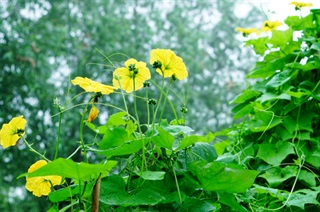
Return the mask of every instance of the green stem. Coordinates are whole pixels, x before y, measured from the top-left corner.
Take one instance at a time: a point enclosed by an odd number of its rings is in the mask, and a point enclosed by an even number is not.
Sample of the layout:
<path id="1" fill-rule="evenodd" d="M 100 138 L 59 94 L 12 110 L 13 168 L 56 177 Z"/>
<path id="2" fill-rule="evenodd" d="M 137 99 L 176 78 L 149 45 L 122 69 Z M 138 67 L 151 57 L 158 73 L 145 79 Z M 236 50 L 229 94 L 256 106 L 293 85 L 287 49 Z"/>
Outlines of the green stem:
<path id="1" fill-rule="evenodd" d="M 58 136 L 56 144 L 55 154 L 54 158 L 55 160 L 58 156 L 59 148 L 61 141 L 60 139 L 61 129 L 62 113 L 60 113 L 61 111 L 61 109 L 59 106 L 59 112 L 60 114 L 59 117 L 58 133 Z"/>
<path id="2" fill-rule="evenodd" d="M 180 190 L 177 177 L 176 174 L 174 166 L 172 165 L 172 161 L 171 163 L 170 161 L 173 172 L 175 180 L 176 185 L 179 198 L 180 203 L 182 203 L 182 199 Z"/>
<path id="3" fill-rule="evenodd" d="M 86 104 L 86 106 L 82 114 L 80 125 L 79 134 L 80 132 L 80 142 L 82 149 L 85 159 L 86 162 L 88 162 L 87 152 L 84 142 L 83 135 L 84 119 L 85 115 L 87 111 L 88 107 L 89 104 Z M 91 100 L 90 98 L 89 103 Z"/>
<path id="4" fill-rule="evenodd" d="M 172 85 L 172 81 L 171 79 L 167 87 L 165 94 L 164 94 L 166 98 L 165 98 L 162 106 L 162 110 L 160 114 L 159 120 L 161 121 L 163 114 L 165 110 L 166 101 L 168 98 L 168 94 L 171 83 Z"/>
<path id="5" fill-rule="evenodd" d="M 144 169 L 144 164 L 147 170 L 147 167 L 145 155 L 145 148 L 144 148 L 145 146 L 144 139 L 142 135 L 142 131 L 141 129 L 139 117 L 137 108 L 136 95 L 135 81 L 135 77 L 133 77 L 133 84 L 134 100 L 134 110 L 136 117 L 136 119 L 139 131 L 141 142 L 142 140 L 142 158 L 141 173 Z"/>
<path id="6" fill-rule="evenodd" d="M 32 146 L 32 145 L 29 144 L 23 136 L 20 138 L 22 138 L 24 142 L 31 152 L 33 152 L 45 160 L 49 162 L 51 161 L 48 159 L 42 154 L 35 150 Z"/>

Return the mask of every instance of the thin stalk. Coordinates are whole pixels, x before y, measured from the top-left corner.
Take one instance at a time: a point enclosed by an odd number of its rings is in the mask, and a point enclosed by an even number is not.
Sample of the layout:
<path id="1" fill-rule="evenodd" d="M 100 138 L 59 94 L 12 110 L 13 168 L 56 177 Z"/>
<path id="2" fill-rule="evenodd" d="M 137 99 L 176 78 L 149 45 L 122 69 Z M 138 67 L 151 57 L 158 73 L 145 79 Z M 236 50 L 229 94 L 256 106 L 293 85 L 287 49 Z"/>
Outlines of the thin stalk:
<path id="1" fill-rule="evenodd" d="M 172 165 L 172 161 L 171 163 L 170 161 L 173 172 L 175 180 L 176 185 L 179 198 L 180 203 L 182 203 L 182 199 L 180 190 L 177 177 L 176 174 L 174 166 Z"/>
<path id="2" fill-rule="evenodd" d="M 166 98 L 165 98 L 162 106 L 162 110 L 160 114 L 159 120 L 160 122 L 163 115 L 165 109 L 166 101 L 168 97 L 168 94 L 171 83 L 172 85 L 172 81 L 171 79 L 167 87 L 165 94 L 164 94 Z"/>
<path id="3" fill-rule="evenodd" d="M 33 152 L 45 160 L 49 162 L 50 162 L 50 160 L 46 158 L 43 154 L 40 153 L 31 146 L 22 135 L 21 139 L 22 138 L 24 142 L 31 152 Z"/>
<path id="4" fill-rule="evenodd" d="M 59 107 L 59 114 L 60 112 L 59 119 L 58 132 L 58 136 L 56 144 L 55 154 L 54 158 L 55 160 L 58 156 L 59 148 L 61 141 L 60 139 L 61 129 L 62 113 L 60 113 L 61 111 L 60 105 Z"/>

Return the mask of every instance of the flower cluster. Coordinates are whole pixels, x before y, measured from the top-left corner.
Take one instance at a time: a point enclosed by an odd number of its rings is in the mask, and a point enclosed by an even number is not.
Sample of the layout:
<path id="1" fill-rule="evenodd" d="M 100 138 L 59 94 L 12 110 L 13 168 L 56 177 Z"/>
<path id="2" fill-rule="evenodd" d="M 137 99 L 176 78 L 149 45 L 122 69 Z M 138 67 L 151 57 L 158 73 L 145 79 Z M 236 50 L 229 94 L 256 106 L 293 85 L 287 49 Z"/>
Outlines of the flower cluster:
<path id="1" fill-rule="evenodd" d="M 93 100 L 91 109 L 88 116 L 87 122 L 91 122 L 96 119 L 99 113 L 98 108 L 93 104 L 98 101 L 98 97 L 113 93 L 115 90 L 120 89 L 128 93 L 134 92 L 150 85 L 147 81 L 151 78 L 151 73 L 145 62 L 134 60 L 136 59 L 131 58 L 124 63 L 124 67 L 116 68 L 113 74 L 112 86 L 103 84 L 85 77 L 76 77 L 70 82 L 74 85 L 77 85 L 84 89 L 87 93 L 94 93 L 90 101 Z M 178 57 L 172 50 L 166 49 L 155 49 L 151 51 L 150 60 L 150 65 L 155 68 L 156 72 L 165 78 L 170 77 L 174 80 L 184 80 L 188 75 L 186 67 L 181 57 Z M 3 148 L 16 145 L 17 141 L 25 134 L 25 126 L 27 122 L 21 115 L 13 118 L 10 122 L 3 125 L 0 131 L 0 143 Z M 37 197 L 46 196 L 52 191 L 54 186 L 62 184 L 62 176 L 40 176 L 38 177 L 27 177 L 25 187 Z M 40 160 L 36 162 L 28 168 L 28 173 L 31 173 L 47 164 L 47 160 L 43 155 L 44 160 Z M 36 152 L 27 141 L 23 138 L 27 146 L 34 152 Z M 155 100 L 152 104 L 156 104 Z"/>
<path id="2" fill-rule="evenodd" d="M 266 32 L 271 31 L 276 29 L 280 26 L 284 24 L 279 21 L 274 21 L 266 20 L 263 24 L 261 28 L 262 29 L 252 28 L 241 28 L 239 27 L 235 28 L 235 31 L 243 33 L 243 36 L 247 36 L 250 34 L 255 33 L 259 36 L 262 32 Z M 297 2 L 293 1 L 295 2 L 291 2 L 290 5 L 294 5 L 296 10 L 300 10 L 303 7 L 310 7 L 314 5 L 311 3 Z"/>
<path id="3" fill-rule="evenodd" d="M 104 94 L 108 94 L 112 93 L 115 89 L 121 89 L 129 93 L 139 90 L 144 87 L 144 83 L 151 78 L 151 74 L 149 69 L 146 63 L 138 60 L 131 58 L 124 63 L 124 67 L 117 68 L 113 73 L 113 81 L 112 79 L 113 86 L 105 85 L 94 81 L 88 78 L 78 77 L 71 81 L 73 85 L 78 85 L 83 88 L 87 92 L 94 92 Z M 168 49 L 152 49 L 150 56 L 150 64 L 155 68 L 157 73 L 161 75 L 165 78 L 171 77 L 175 79 L 181 80 L 185 79 L 188 75 L 187 70 L 182 58 L 176 55 L 172 50 Z"/>

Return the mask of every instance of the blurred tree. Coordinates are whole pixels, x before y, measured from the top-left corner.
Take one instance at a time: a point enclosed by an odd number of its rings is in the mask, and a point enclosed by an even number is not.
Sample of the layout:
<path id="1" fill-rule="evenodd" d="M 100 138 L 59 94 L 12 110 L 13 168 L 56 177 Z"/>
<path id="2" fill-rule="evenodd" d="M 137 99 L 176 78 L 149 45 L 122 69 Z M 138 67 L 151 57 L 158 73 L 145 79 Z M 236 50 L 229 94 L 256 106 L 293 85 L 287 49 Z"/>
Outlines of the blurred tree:
<path id="1" fill-rule="evenodd" d="M 256 21 L 257 10 L 253 9 L 241 17 L 237 17 L 237 1 L 184 1 L 94 0 L 73 0 L 69 1 L 55 0 L 13 0 L 0 2 L 0 124 L 7 122 L 14 116 L 23 115 L 27 120 L 27 139 L 38 149 L 50 158 L 54 155 L 54 143 L 57 139 L 57 127 L 60 116 L 50 117 L 59 111 L 53 105 L 53 98 L 58 98 L 63 106 L 81 89 L 70 87 L 70 80 L 76 76 L 90 77 L 98 81 L 110 83 L 114 68 L 100 65 L 89 65 L 89 63 L 100 63 L 105 58 L 95 50 L 100 49 L 105 55 L 121 53 L 140 60 L 147 60 L 151 48 L 170 48 L 183 58 L 189 70 L 188 82 L 182 87 L 173 86 L 173 90 L 184 89 L 188 95 L 188 124 L 201 133 L 217 130 L 231 122 L 230 111 L 227 103 L 242 87 L 239 78 L 243 78 L 248 62 L 240 58 L 242 50 L 234 32 L 234 27 L 248 25 Z M 0 211 L 45 211 L 47 207 L 45 198 L 36 198 L 22 188 L 25 183 L 23 179 L 18 180 L 14 179 L 20 174 L 27 171 L 28 167 L 38 158 L 25 150 L 25 146 L 21 140 L 17 146 L 0 151 L 1 168 L 0 173 Z M 82 110 L 76 108 L 63 114 L 61 135 L 62 143 L 59 156 L 67 156 L 75 147 L 78 139 L 77 130 L 80 116 L 75 115 Z M 116 54 L 111 60 L 120 65 L 128 58 Z M 116 94 L 109 97 L 104 97 L 103 101 L 121 102 Z M 87 96 L 81 96 L 76 101 L 83 102 Z M 100 109 L 109 114 L 113 109 Z M 176 104 L 183 106 L 182 101 Z M 170 119 L 170 113 L 165 116 Z M 173 102 L 178 98 L 172 98 Z"/>

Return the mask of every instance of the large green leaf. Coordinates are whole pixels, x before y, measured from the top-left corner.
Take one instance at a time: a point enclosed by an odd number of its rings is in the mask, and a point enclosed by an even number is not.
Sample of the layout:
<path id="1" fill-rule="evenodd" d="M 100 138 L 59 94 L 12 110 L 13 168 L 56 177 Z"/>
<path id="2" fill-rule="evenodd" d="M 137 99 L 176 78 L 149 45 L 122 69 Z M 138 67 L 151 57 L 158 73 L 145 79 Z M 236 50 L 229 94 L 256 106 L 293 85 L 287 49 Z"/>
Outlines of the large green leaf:
<path id="1" fill-rule="evenodd" d="M 216 207 L 215 207 L 211 204 L 205 201 L 206 200 L 201 200 L 194 197 L 189 197 L 187 198 L 186 198 L 181 207 L 181 208 L 178 210 L 183 212 L 192 211 L 199 211 L 212 212 L 216 211 Z"/>
<path id="2" fill-rule="evenodd" d="M 308 204 L 320 205 L 318 198 L 319 190 L 304 189 L 300 189 L 302 190 L 295 191 L 290 198 L 287 203 L 288 206 L 296 206 L 302 209 L 303 210 L 305 210 L 305 205 Z"/>
<path id="3" fill-rule="evenodd" d="M 169 149 L 172 149 L 173 145 L 173 144 L 175 140 L 174 136 L 172 135 L 161 127 L 159 126 L 156 127 L 158 133 L 152 139 L 153 143 L 158 146 L 161 147 Z"/>
<path id="4" fill-rule="evenodd" d="M 290 154 L 294 154 L 295 153 L 293 145 L 291 143 L 283 141 L 280 141 L 276 143 L 270 143 L 266 142 L 266 143 L 259 144 L 259 148 L 258 150 L 257 157 L 261 158 L 263 160 L 272 165 L 276 165 L 276 166 L 280 165 L 283 160 Z"/>
<path id="5" fill-rule="evenodd" d="M 167 172 L 161 171 L 144 171 L 140 173 L 138 170 L 137 172 L 135 172 L 137 175 L 146 180 L 163 180 L 166 173 Z"/>
<path id="6" fill-rule="evenodd" d="M 266 44 L 268 40 L 268 37 L 260 37 L 262 38 L 248 40 L 245 44 L 245 46 L 250 46 L 252 45 L 256 53 L 263 56 L 266 50 L 268 50 L 268 48 Z"/>
<path id="7" fill-rule="evenodd" d="M 38 169 L 31 173 L 27 174 L 28 177 L 45 176 L 52 175 L 56 175 L 64 177 L 73 179 L 86 181 L 91 180 L 99 176 L 100 172 L 103 176 L 104 175 L 108 174 L 109 171 L 116 166 L 117 162 L 109 160 L 107 163 L 103 164 L 92 164 L 81 162 L 82 163 L 77 163 L 73 161 L 70 159 L 59 158 L 55 160 Z"/>
<path id="8" fill-rule="evenodd" d="M 188 150 L 187 153 L 186 161 L 187 163 L 191 163 L 195 161 L 202 160 L 209 162 L 213 162 L 218 156 L 212 144 L 211 144 L 200 142 L 196 143 L 195 144 L 195 145 Z"/>
<path id="9" fill-rule="evenodd" d="M 130 140 L 134 139 L 135 138 L 124 129 L 125 128 L 120 127 L 116 127 L 114 128 L 110 128 L 106 130 L 104 135 L 102 139 L 99 144 L 99 149 L 102 150 L 110 149 L 121 145 Z"/>
<path id="10" fill-rule="evenodd" d="M 113 156 L 122 156 L 127 155 L 138 152 L 141 148 L 149 142 L 149 139 L 147 139 L 141 138 L 143 139 L 131 140 L 126 142 L 119 146 L 112 148 L 97 151 L 97 153 L 103 154 L 108 158 L 112 157 Z"/>
<path id="11" fill-rule="evenodd" d="M 287 166 L 283 168 L 278 167 L 274 167 L 264 173 L 264 174 L 258 176 L 267 180 L 269 184 L 270 187 L 276 187 L 282 183 L 286 180 L 293 177 L 296 177 L 298 171 L 298 167 L 296 166 Z"/>
<path id="12" fill-rule="evenodd" d="M 293 29 L 291 28 L 288 29 L 284 31 L 278 30 L 273 30 L 272 32 L 272 36 L 268 43 L 272 44 L 273 46 L 273 48 L 279 47 L 282 48 L 288 45 L 288 44 L 292 39 L 293 33 Z"/>
<path id="13" fill-rule="evenodd" d="M 173 150 L 178 151 L 182 149 L 186 148 L 195 143 L 203 140 L 203 136 L 193 135 L 189 135 L 191 136 L 188 136 L 182 139 L 178 146 Z"/>
<path id="14" fill-rule="evenodd" d="M 125 182 L 119 175 L 113 175 L 106 178 L 102 179 L 101 184 L 100 201 L 105 204 L 109 205 L 128 206 L 150 205 L 154 205 L 159 203 L 160 201 L 165 199 L 164 197 L 154 190 L 142 188 L 137 190 L 130 194 L 125 189 Z"/>
<path id="15" fill-rule="evenodd" d="M 233 194 L 222 192 L 220 192 L 218 193 L 219 201 L 220 202 L 226 205 L 227 205 L 231 208 L 236 211 L 243 212 L 247 212 L 248 210 L 243 207 L 236 199 L 236 198 Z"/>
<path id="16" fill-rule="evenodd" d="M 260 172 L 252 170 L 247 170 L 237 165 L 233 164 L 228 164 L 220 162 L 212 162 L 208 163 L 207 161 L 201 161 L 197 161 L 192 163 L 188 165 L 188 168 L 191 172 L 194 175 L 198 178 L 202 185 L 204 190 L 213 191 L 225 192 L 230 193 L 240 193 L 245 192 L 248 188 L 252 186 L 256 177 Z"/>

